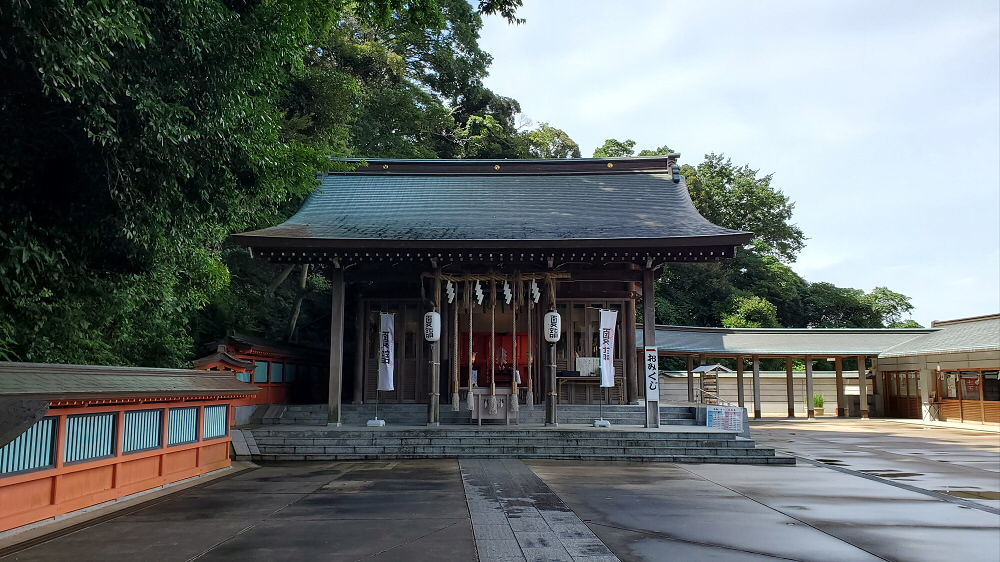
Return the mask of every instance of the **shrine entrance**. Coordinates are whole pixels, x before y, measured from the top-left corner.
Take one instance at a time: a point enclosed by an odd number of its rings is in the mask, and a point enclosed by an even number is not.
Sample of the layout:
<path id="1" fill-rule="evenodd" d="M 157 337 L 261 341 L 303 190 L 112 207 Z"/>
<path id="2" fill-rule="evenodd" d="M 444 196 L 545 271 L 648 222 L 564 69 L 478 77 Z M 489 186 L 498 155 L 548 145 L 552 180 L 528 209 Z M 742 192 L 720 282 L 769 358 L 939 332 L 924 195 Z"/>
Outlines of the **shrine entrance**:
<path id="1" fill-rule="evenodd" d="M 885 417 L 921 419 L 921 401 L 919 391 L 919 371 L 891 371 L 883 373 L 884 403 Z"/>

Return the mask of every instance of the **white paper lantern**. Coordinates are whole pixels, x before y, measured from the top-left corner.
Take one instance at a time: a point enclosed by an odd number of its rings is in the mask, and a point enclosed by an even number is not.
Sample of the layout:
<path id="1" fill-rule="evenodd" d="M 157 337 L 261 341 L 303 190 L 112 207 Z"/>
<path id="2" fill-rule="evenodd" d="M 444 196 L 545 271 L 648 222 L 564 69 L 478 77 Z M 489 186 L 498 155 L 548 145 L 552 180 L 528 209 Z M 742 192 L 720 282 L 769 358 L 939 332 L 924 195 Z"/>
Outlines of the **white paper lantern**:
<path id="1" fill-rule="evenodd" d="M 561 336 L 561 318 L 559 314 L 553 310 L 544 315 L 543 326 L 544 324 L 544 336 L 546 341 L 550 343 L 554 343 L 559 341 Z"/>
<path id="2" fill-rule="evenodd" d="M 441 318 L 439 313 L 435 311 L 425 313 L 424 318 L 424 335 L 426 340 L 430 342 L 436 342 L 440 340 L 441 334 Z"/>

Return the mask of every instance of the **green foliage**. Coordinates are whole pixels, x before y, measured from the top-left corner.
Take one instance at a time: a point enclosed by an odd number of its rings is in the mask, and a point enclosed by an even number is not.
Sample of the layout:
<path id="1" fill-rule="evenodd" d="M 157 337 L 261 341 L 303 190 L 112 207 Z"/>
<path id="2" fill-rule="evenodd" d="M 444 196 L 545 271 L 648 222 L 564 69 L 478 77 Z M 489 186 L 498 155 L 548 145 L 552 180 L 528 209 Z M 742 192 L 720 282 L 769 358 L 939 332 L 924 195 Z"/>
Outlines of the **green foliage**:
<path id="1" fill-rule="evenodd" d="M 819 393 L 814 393 L 812 399 L 814 408 L 824 408 L 825 399 L 823 395 Z"/>
<path id="2" fill-rule="evenodd" d="M 761 176 L 747 165 L 737 166 L 721 155 L 709 154 L 701 164 L 681 167 L 693 201 L 701 214 L 716 224 L 734 229 L 754 232 L 755 240 L 732 259 L 709 264 L 676 264 L 665 268 L 657 285 L 656 321 L 669 324 L 740 327 L 799 327 L 854 328 L 899 326 L 912 309 L 909 297 L 879 286 L 870 293 L 823 282 L 808 283 L 789 266 L 805 242 L 803 232 L 791 222 L 794 205 L 778 190 L 771 185 L 772 175 Z M 671 148 L 664 146 L 655 150 L 641 151 L 647 155 L 669 153 Z M 611 139 L 604 146 L 617 146 L 618 141 Z"/>
<path id="3" fill-rule="evenodd" d="M 606 139 L 604 143 L 593 152 L 593 157 L 598 158 L 628 157 L 634 155 L 634 148 L 637 143 L 633 140 L 629 139 L 622 141 L 611 139 Z"/>
<path id="4" fill-rule="evenodd" d="M 269 265 L 252 263 L 223 244 L 230 233 L 274 224 L 287 217 L 316 184 L 316 172 L 330 168 L 329 155 L 450 157 L 463 155 L 457 132 L 474 116 L 498 124 L 498 136 L 521 139 L 514 123 L 519 106 L 481 86 L 490 58 L 477 46 L 482 11 L 512 20 L 521 0 L 482 0 L 477 11 L 465 0 L 278 0 L 267 2 L 140 0 L 133 2 L 7 3 L 0 18 L 0 109 L 5 117 L 0 122 L 0 257 L 0 358 L 16 360 L 181 366 L 193 356 L 197 340 L 219 338 L 229 329 L 256 329 L 276 337 L 286 329 L 287 312 L 297 293 L 260 296 L 258 282 L 274 274 Z M 321 304 L 307 300 L 301 322 L 309 323 Z M 483 153 L 502 151 L 481 141 L 476 149 Z M 519 154 L 527 154 L 526 142 L 512 142 Z M 308 283 L 322 284 L 317 274 Z"/>
<path id="5" fill-rule="evenodd" d="M 724 327 L 743 328 L 773 328 L 780 327 L 777 317 L 777 310 L 775 305 L 758 296 L 738 296 L 732 299 L 732 312 L 722 316 L 722 323 Z"/>
<path id="6" fill-rule="evenodd" d="M 526 133 L 529 154 L 533 157 L 549 159 L 556 158 L 581 158 L 581 152 L 577 143 L 571 139 L 565 131 L 553 127 L 546 123 L 541 123 L 538 128 Z"/>
<path id="7" fill-rule="evenodd" d="M 702 215 L 712 222 L 729 228 L 754 232 L 757 250 L 786 262 L 792 262 L 803 246 L 805 238 L 803 232 L 791 222 L 794 205 L 781 191 L 771 186 L 773 175 L 758 176 L 758 172 L 747 165 L 735 166 L 730 159 L 718 154 L 707 154 L 703 162 L 695 166 L 682 166 L 682 173 L 685 177 L 692 199 Z"/>
<path id="8" fill-rule="evenodd" d="M 665 145 L 654 149 L 644 149 L 639 152 L 638 156 L 642 157 L 649 156 L 654 156 L 667 155 L 676 152 L 666 145 Z"/>

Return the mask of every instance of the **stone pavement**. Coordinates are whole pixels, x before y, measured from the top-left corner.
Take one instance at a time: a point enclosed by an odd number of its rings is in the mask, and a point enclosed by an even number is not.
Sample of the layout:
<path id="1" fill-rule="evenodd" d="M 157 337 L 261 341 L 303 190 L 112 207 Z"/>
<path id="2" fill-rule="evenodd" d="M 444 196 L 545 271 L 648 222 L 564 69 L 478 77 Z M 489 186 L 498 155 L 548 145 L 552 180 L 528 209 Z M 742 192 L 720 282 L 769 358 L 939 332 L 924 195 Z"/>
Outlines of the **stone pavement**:
<path id="1" fill-rule="evenodd" d="M 462 459 L 460 463 L 480 561 L 599 562 L 618 562 L 619 560 L 594 534 L 523 462 L 516 460 L 475 460 Z"/>
<path id="2" fill-rule="evenodd" d="M 229 560 L 472 561 L 479 560 L 803 560 L 996 561 L 1000 544 L 1000 516 L 991 501 L 935 492 L 946 481 L 955 490 L 996 491 L 999 477 L 996 436 L 941 428 L 926 429 L 881 422 L 770 422 L 755 426 L 755 437 L 778 444 L 786 451 L 818 458 L 792 466 L 748 466 L 651 463 L 491 460 L 453 460 L 318 462 L 269 465 L 167 496 L 9 554 L 5 560 L 54 561 L 140 560 L 145 561 Z"/>
<path id="3" fill-rule="evenodd" d="M 931 494 L 944 494 L 1000 510 L 1000 435 L 983 431 L 927 425 L 904 424 L 880 420 L 819 419 L 812 421 L 800 419 L 753 422 L 752 427 L 754 438 L 762 445 L 787 454 L 820 462 L 835 468 L 845 469 L 908 489 L 919 489 Z"/>

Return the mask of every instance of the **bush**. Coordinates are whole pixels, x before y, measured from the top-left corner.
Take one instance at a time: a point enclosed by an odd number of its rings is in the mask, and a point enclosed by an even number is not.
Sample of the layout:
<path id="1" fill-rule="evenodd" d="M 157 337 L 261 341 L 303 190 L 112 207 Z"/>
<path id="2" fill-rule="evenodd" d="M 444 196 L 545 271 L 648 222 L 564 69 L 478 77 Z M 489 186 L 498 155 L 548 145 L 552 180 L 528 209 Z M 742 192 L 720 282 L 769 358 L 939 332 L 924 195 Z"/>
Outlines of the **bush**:
<path id="1" fill-rule="evenodd" d="M 825 400 L 823 395 L 818 393 L 814 393 L 813 398 L 813 404 L 814 408 L 823 408 Z"/>

